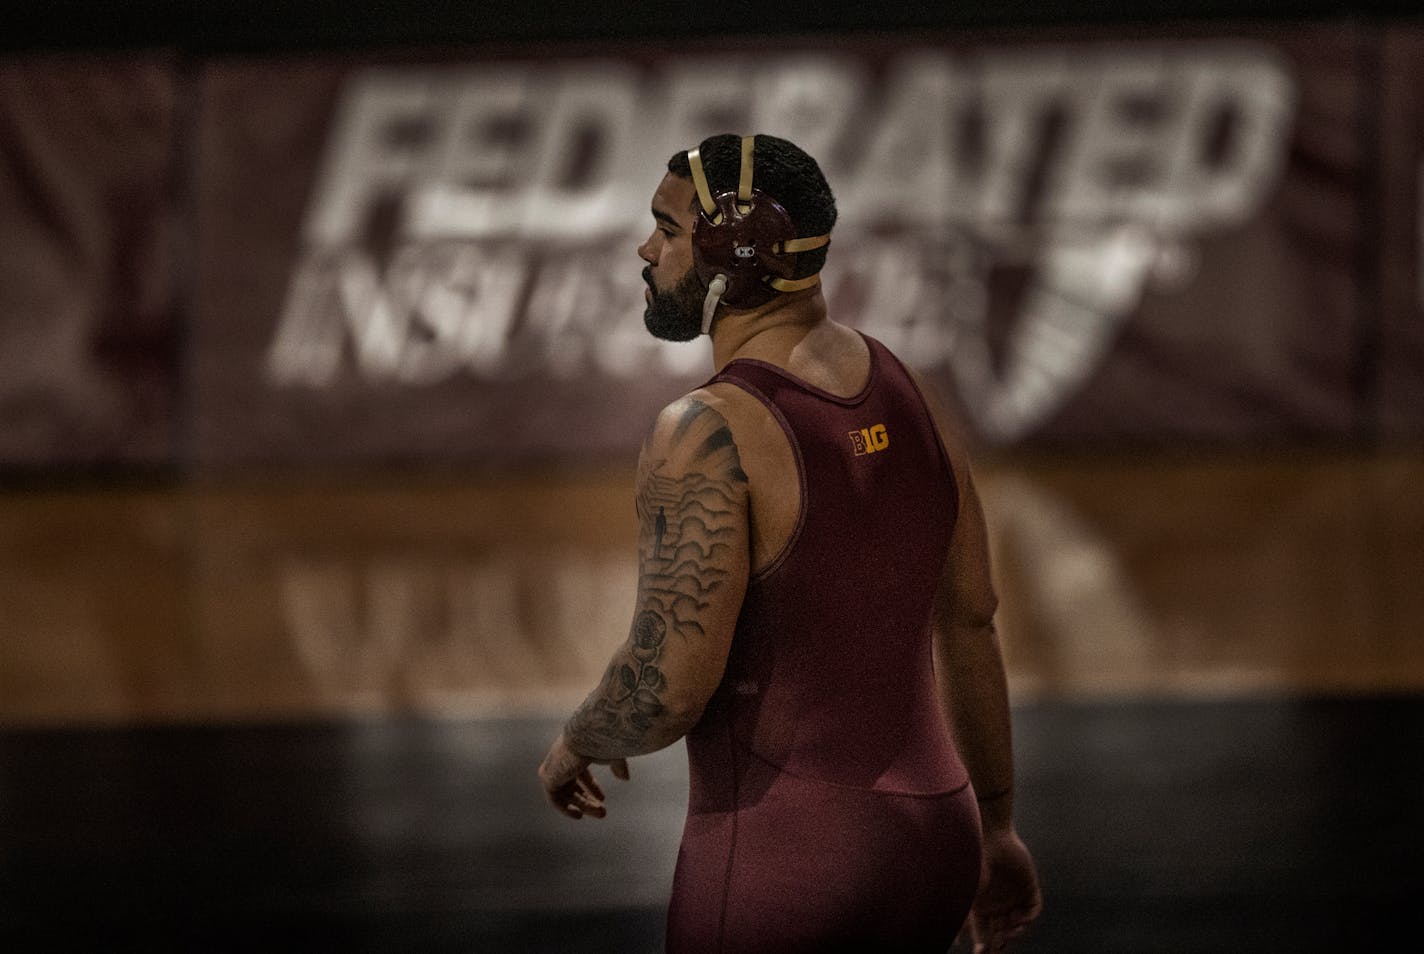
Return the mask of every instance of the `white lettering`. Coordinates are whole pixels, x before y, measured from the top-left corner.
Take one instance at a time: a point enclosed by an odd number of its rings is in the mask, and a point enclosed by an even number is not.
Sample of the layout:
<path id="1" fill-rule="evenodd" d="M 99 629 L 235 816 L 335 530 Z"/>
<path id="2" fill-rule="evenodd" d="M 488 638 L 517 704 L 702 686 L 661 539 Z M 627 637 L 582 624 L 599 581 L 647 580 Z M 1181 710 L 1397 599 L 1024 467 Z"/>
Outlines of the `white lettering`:
<path id="1" fill-rule="evenodd" d="M 821 158 L 842 209 L 824 282 L 838 316 L 889 341 L 920 367 L 950 366 L 986 434 L 1009 441 L 1042 424 L 1090 377 L 1149 282 L 1182 284 L 1195 268 L 1191 239 L 1253 215 L 1279 175 L 1294 109 L 1294 82 L 1278 56 L 1262 45 L 1215 41 L 1156 45 L 1047 45 L 958 56 L 932 49 L 909 51 L 886 63 L 825 52 L 766 58 L 669 59 L 647 67 L 604 60 L 470 69 L 383 69 L 362 75 L 342 100 L 304 231 L 305 243 L 266 361 L 275 384 L 323 387 L 352 369 L 366 380 L 425 386 L 461 375 L 475 378 L 694 375 L 707 369 L 705 349 L 654 342 L 642 329 L 641 263 L 631 254 L 648 225 L 647 201 L 669 154 L 717 131 L 755 131 L 787 136 Z M 988 348 L 989 270 L 1004 263 L 1029 273 L 1028 290 L 1015 302 L 1004 361 L 991 361 Z"/>
<path id="2" fill-rule="evenodd" d="M 396 378 L 407 384 L 437 383 L 462 369 L 484 379 L 498 374 L 506 362 L 511 329 L 517 315 L 518 295 L 523 290 L 525 273 L 521 257 L 511 248 L 498 251 L 467 244 L 448 244 L 439 246 L 407 248 L 397 259 L 389 283 L 410 314 L 396 371 Z"/>
<path id="3" fill-rule="evenodd" d="M 523 231 L 534 237 L 605 234 L 627 228 L 646 206 L 653 179 L 632 180 L 628 175 L 644 146 L 635 133 L 640 114 L 638 89 L 631 69 L 614 65 L 574 68 L 563 76 L 543 124 Z"/>
<path id="4" fill-rule="evenodd" d="M 1202 47 L 1106 48 L 1072 55 L 1067 47 L 988 53 L 962 64 L 941 53 L 913 52 L 893 63 L 881 89 L 872 89 L 862 65 L 851 59 L 809 55 L 772 64 L 745 58 L 675 63 L 663 70 L 662 83 L 618 63 L 580 64 L 553 71 L 516 66 L 485 72 L 368 73 L 343 101 L 307 229 L 308 240 L 325 246 L 358 239 L 375 202 L 390 195 L 409 203 L 403 235 L 410 239 L 477 238 L 514 232 L 532 237 L 587 237 L 625 230 L 641 220 L 646 197 L 667 155 L 714 132 L 751 127 L 791 138 L 823 158 L 830 179 L 843 184 L 842 225 L 871 226 L 879 218 L 924 226 L 964 220 L 989 229 L 1066 219 L 1086 224 L 1128 218 L 1164 226 L 1196 227 L 1237 222 L 1254 208 L 1278 171 L 1294 101 L 1292 82 L 1278 58 L 1259 47 L 1216 44 Z M 876 117 L 867 135 L 858 134 L 867 114 Z"/>
<path id="5" fill-rule="evenodd" d="M 1293 80 L 1277 56 L 1259 47 L 1240 45 L 1214 49 L 1185 61 L 1182 68 L 1188 80 L 1190 93 L 1182 139 L 1169 148 L 1174 162 L 1167 194 L 1174 202 L 1174 219 L 1194 228 L 1233 226 L 1245 220 L 1261 203 L 1278 176 L 1290 139 L 1289 128 L 1294 116 L 1295 96 Z"/>
<path id="6" fill-rule="evenodd" d="M 836 194 L 841 220 L 873 227 L 888 223 L 925 220 L 941 224 L 970 209 L 973 184 L 964 167 L 974 159 L 954 147 L 968 118 L 972 89 L 968 78 L 944 57 L 921 54 L 905 59 L 890 79 L 878 119 L 865 142 L 865 157 L 856 171 L 853 187 Z"/>
<path id="7" fill-rule="evenodd" d="M 1046 204 L 1049 219 L 1089 224 L 1140 217 L 1156 210 L 1141 207 L 1144 199 L 1151 201 L 1163 193 L 1171 159 L 1168 146 L 1175 145 L 1171 131 L 1185 115 L 1177 96 L 1180 78 L 1159 56 L 1127 56 L 1108 59 L 1080 89 L 1071 135 L 1061 163 L 1054 169 Z"/>
<path id="8" fill-rule="evenodd" d="M 441 162 L 440 147 L 448 117 L 445 107 L 447 82 L 441 83 L 435 74 L 378 71 L 361 76 L 342 99 L 312 207 L 306 219 L 305 238 L 315 246 L 328 248 L 360 242 L 369 211 L 382 198 L 402 199 L 405 190 L 436 177 Z"/>
<path id="9" fill-rule="evenodd" d="M 968 210 L 970 221 L 990 229 L 1033 222 L 1038 213 L 1035 188 L 1056 166 L 1058 139 L 1069 134 L 1067 118 L 1075 96 L 1067 50 L 1060 49 L 1044 53 L 1009 55 L 987 58 L 982 70 L 982 102 L 987 124 L 987 158 L 979 186 L 978 204 Z"/>
<path id="10" fill-rule="evenodd" d="M 518 67 L 497 73 L 469 73 L 446 84 L 444 104 L 449 117 L 438 158 L 440 174 L 424 178 L 408 194 L 407 236 L 414 241 L 431 241 L 447 238 L 478 238 L 507 234 L 525 225 L 529 171 L 536 163 L 539 138 L 537 124 L 550 96 L 546 82 Z"/>
<path id="11" fill-rule="evenodd" d="M 328 262 L 308 262 L 300 273 L 266 360 L 271 379 L 282 384 L 322 387 L 331 383 L 341 371 L 340 359 L 350 345 L 358 372 L 369 381 L 393 380 L 412 385 L 432 384 L 464 369 L 478 376 L 493 376 L 502 370 L 526 272 L 523 257 L 517 250 L 490 251 L 479 246 L 461 245 L 403 247 L 384 276 L 369 255 L 355 250 Z"/>
<path id="12" fill-rule="evenodd" d="M 322 387 L 333 381 L 340 372 L 346 337 L 340 328 L 340 305 L 332 279 L 334 266 L 322 256 L 313 254 L 299 263 L 265 361 L 268 378 L 276 385 Z"/>

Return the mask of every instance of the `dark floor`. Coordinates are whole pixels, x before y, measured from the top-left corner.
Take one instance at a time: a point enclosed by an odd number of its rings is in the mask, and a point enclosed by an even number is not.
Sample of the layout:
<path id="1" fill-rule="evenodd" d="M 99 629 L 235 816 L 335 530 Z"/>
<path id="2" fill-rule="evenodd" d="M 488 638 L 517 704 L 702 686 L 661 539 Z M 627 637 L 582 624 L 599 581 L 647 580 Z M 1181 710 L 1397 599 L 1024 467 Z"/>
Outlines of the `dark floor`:
<path id="1" fill-rule="evenodd" d="M 613 788 L 608 820 L 570 822 L 544 806 L 533 771 L 556 722 L 512 719 L 471 721 L 373 720 L 311 725 L 0 731 L 0 951 L 99 951 L 648 952 L 657 951 L 687 785 L 680 746 L 633 763 L 634 780 Z M 1039 703 L 1017 708 L 1020 830 L 1038 857 L 1046 895 L 1045 914 L 1018 950 L 1038 952 L 1328 952 L 1396 949 L 1384 940 L 1412 924 L 1424 886 L 1424 696 L 1200 702 Z"/>

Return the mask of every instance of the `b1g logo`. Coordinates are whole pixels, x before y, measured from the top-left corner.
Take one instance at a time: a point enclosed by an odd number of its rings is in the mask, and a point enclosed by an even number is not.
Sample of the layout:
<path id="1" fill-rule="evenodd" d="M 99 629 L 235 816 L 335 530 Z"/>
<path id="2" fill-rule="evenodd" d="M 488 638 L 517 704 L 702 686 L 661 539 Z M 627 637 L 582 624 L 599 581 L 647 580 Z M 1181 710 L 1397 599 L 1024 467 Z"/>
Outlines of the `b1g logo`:
<path id="1" fill-rule="evenodd" d="M 861 456 L 885 450 L 890 445 L 887 430 L 883 424 L 878 424 L 871 427 L 849 432 L 855 456 Z"/>

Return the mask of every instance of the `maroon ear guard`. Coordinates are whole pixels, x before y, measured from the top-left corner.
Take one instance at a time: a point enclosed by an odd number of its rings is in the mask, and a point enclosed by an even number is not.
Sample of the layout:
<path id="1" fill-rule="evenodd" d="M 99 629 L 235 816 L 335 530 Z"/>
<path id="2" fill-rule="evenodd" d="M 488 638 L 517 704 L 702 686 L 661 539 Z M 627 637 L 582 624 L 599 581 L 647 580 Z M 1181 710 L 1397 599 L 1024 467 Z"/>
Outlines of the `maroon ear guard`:
<path id="1" fill-rule="evenodd" d="M 697 215 L 692 234 L 695 268 L 704 285 L 709 285 L 719 273 L 726 279 L 726 289 L 720 298 L 731 307 L 742 309 L 755 307 L 770 301 L 778 292 L 768 280 L 790 278 L 795 268 L 796 253 L 784 251 L 784 243 L 795 238 L 795 227 L 785 209 L 773 199 L 758 190 L 753 190 L 749 202 L 739 203 L 737 193 L 729 191 L 714 197 L 717 216 Z"/>
<path id="2" fill-rule="evenodd" d="M 703 332 L 708 334 L 717 305 L 723 301 L 735 308 L 752 308 L 770 301 L 779 292 L 790 292 L 812 287 L 820 282 L 818 273 L 798 279 L 788 277 L 795 271 L 797 253 L 829 245 L 829 234 L 798 239 L 790 214 L 773 198 L 753 188 L 753 160 L 755 137 L 749 136 L 741 139 L 741 160 L 738 188 L 712 197 L 698 148 L 688 150 L 689 164 L 701 211 L 695 220 L 692 237 L 695 271 L 709 289 L 703 310 Z"/>

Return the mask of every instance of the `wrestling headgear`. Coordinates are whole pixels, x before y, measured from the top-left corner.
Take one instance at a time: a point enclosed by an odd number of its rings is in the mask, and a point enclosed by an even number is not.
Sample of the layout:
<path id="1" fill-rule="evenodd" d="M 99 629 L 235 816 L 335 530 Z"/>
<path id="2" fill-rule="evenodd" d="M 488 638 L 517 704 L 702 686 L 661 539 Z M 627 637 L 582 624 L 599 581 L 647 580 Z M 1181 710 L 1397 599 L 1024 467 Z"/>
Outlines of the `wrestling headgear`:
<path id="1" fill-rule="evenodd" d="M 701 281 L 707 285 L 708 293 L 703 306 L 702 334 L 708 334 L 717 305 L 722 301 L 735 308 L 752 308 L 770 301 L 777 293 L 797 291 L 815 286 L 820 280 L 819 273 L 793 280 L 797 253 L 829 245 L 830 234 L 801 238 L 796 236 L 796 228 L 786 210 L 772 197 L 753 186 L 755 136 L 741 138 L 741 157 L 738 188 L 712 196 L 698 148 L 690 149 L 687 154 L 700 207 L 692 232 L 694 267 Z"/>

